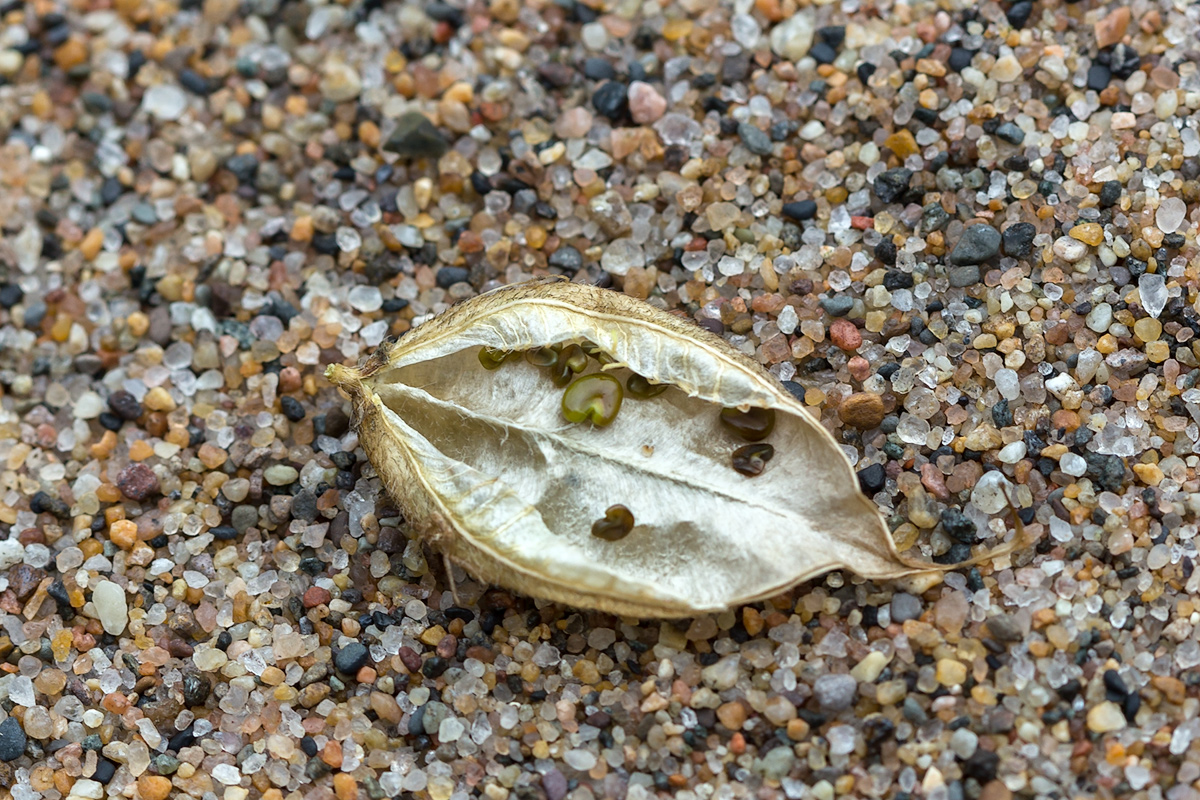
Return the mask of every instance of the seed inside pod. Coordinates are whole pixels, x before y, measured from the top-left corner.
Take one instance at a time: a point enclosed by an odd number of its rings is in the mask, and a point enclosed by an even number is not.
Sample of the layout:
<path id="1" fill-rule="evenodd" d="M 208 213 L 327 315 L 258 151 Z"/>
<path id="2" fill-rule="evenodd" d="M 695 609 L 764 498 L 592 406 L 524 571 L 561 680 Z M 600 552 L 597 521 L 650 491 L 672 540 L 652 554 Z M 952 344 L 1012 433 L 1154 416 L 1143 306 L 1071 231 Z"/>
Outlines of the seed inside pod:
<path id="1" fill-rule="evenodd" d="M 556 386 L 562 387 L 571 381 L 572 377 L 587 368 L 588 358 L 579 345 L 571 344 L 566 346 L 559 351 L 557 361 L 551 369 L 552 380 Z"/>
<path id="2" fill-rule="evenodd" d="M 539 347 L 525 352 L 525 358 L 529 363 L 539 367 L 552 367 L 558 362 L 559 356 L 559 352 L 550 347 Z"/>
<path id="3" fill-rule="evenodd" d="M 635 373 L 631 375 L 626 382 L 626 389 L 631 396 L 640 399 L 648 399 L 659 395 L 666 391 L 669 385 L 664 383 L 660 384 L 652 384 L 645 378 Z"/>
<path id="4" fill-rule="evenodd" d="M 623 505 L 618 504 L 609 507 L 605 512 L 605 517 L 594 522 L 592 526 L 592 534 L 597 537 L 609 541 L 619 541 L 631 532 L 635 524 L 632 512 Z"/>
<path id="5" fill-rule="evenodd" d="M 484 347 L 480 349 L 478 356 L 479 361 L 484 368 L 488 370 L 494 370 L 498 368 L 505 362 L 518 356 L 517 352 L 501 350 L 497 349 Z"/>
<path id="6" fill-rule="evenodd" d="M 760 441 L 768 436 L 772 432 L 775 422 L 775 410 L 753 407 L 746 412 L 742 412 L 735 408 L 724 408 L 720 413 L 720 421 L 725 428 L 736 435 L 747 441 L 754 442 Z"/>
<path id="7" fill-rule="evenodd" d="M 774 447 L 766 443 L 757 443 L 743 446 L 735 450 L 732 455 L 732 465 L 734 470 L 740 474 L 750 477 L 759 476 L 765 468 L 766 464 L 774 456 Z"/>
<path id="8" fill-rule="evenodd" d="M 598 426 L 606 426 L 612 423 L 620 409 L 623 397 L 623 390 L 619 381 L 611 375 L 600 373 L 596 373 L 576 379 L 564 392 L 562 403 L 563 415 L 569 422 L 578 423 L 587 420 Z"/>
<path id="9" fill-rule="evenodd" d="M 615 363 L 615 359 L 610 355 L 604 351 L 597 345 L 589 341 L 584 341 L 580 346 L 584 353 L 590 357 L 594 358 L 603 365 L 613 363 Z"/>

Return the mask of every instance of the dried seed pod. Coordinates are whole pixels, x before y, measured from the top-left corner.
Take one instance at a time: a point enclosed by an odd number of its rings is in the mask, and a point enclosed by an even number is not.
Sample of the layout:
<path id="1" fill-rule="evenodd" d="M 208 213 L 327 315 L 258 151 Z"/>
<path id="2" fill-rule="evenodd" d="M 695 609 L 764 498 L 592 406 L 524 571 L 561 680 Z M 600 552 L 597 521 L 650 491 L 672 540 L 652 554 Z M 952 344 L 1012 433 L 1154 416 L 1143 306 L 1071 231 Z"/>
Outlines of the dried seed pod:
<path id="1" fill-rule="evenodd" d="M 626 382 L 626 389 L 631 396 L 640 399 L 649 399 L 658 396 L 664 392 L 669 388 L 667 384 L 652 384 L 641 375 L 631 374 Z"/>
<path id="2" fill-rule="evenodd" d="M 589 341 L 585 341 L 580 344 L 581 348 L 586 355 L 597 360 L 602 365 L 606 365 L 615 363 L 615 359 L 594 343 Z"/>
<path id="3" fill-rule="evenodd" d="M 592 535 L 606 541 L 619 541 L 628 535 L 633 529 L 635 523 L 633 513 L 623 505 L 617 504 L 606 508 L 604 517 L 595 521 L 591 528 Z"/>
<path id="4" fill-rule="evenodd" d="M 577 423 L 587 420 L 598 426 L 609 426 L 615 419 L 621 408 L 623 397 L 623 392 L 620 382 L 610 374 L 594 373 L 576 379 L 565 391 L 562 398 L 562 409 L 564 417 L 570 422 Z"/>
<path id="5" fill-rule="evenodd" d="M 326 375 L 351 396 L 359 441 L 404 515 L 432 545 L 477 578 L 533 596 L 624 615 L 675 618 L 767 598 L 828 570 L 848 568 L 868 578 L 885 579 L 945 569 L 899 554 L 875 505 L 860 493 L 855 474 L 830 434 L 770 374 L 718 337 L 672 315 L 618 293 L 565 282 L 536 282 L 504 288 L 463 302 L 376 351 L 360 370 L 331 366 Z M 627 403 L 608 427 L 564 424 L 561 394 L 546 383 L 544 371 L 520 359 L 491 374 L 479 369 L 476 350 L 521 351 L 582 341 L 592 341 L 635 374 L 675 388 L 653 403 Z M 761 409 L 775 412 L 773 467 L 751 482 L 731 476 L 727 436 L 717 413 L 721 408 Z M 617 547 L 592 534 L 592 522 L 605 516 L 615 490 L 637 514 L 637 531 Z"/>
<path id="6" fill-rule="evenodd" d="M 766 438 L 773 431 L 775 424 L 775 410 L 768 408 L 752 407 L 744 411 L 736 408 L 723 408 L 720 413 L 720 420 L 723 427 L 746 441 L 756 442 Z"/>
<path id="7" fill-rule="evenodd" d="M 743 475 L 750 477 L 755 477 L 761 474 L 765 468 L 767 462 L 773 458 L 775 450 L 772 445 L 765 443 L 756 443 L 743 446 L 735 450 L 732 455 L 732 465 L 734 470 Z"/>

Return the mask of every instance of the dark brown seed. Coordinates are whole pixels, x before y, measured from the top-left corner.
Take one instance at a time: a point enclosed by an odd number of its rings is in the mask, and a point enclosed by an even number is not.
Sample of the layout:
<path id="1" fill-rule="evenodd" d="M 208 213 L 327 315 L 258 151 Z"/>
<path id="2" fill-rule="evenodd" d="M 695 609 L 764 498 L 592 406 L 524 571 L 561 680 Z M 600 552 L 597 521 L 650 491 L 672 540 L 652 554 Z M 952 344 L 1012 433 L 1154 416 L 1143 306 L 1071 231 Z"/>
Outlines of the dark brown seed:
<path id="1" fill-rule="evenodd" d="M 725 428 L 736 435 L 747 441 L 756 442 L 766 438 L 772 432 L 775 422 L 775 410 L 753 407 L 746 412 L 742 412 L 735 408 L 724 408 L 720 413 L 720 421 Z"/>
<path id="2" fill-rule="evenodd" d="M 735 471 L 748 477 L 754 477 L 759 475 L 764 471 L 766 464 L 774 456 L 774 447 L 766 443 L 757 443 L 743 446 L 735 450 L 732 455 L 732 466 Z"/>
<path id="3" fill-rule="evenodd" d="M 635 524 L 633 514 L 627 507 L 618 504 L 609 507 L 605 512 L 605 517 L 594 522 L 592 526 L 592 535 L 608 541 L 619 541 L 631 532 Z"/>
<path id="4" fill-rule="evenodd" d="M 670 384 L 652 384 L 645 377 L 635 374 L 630 375 L 627 380 L 626 385 L 627 390 L 631 396 L 640 399 L 649 399 L 664 393 Z"/>

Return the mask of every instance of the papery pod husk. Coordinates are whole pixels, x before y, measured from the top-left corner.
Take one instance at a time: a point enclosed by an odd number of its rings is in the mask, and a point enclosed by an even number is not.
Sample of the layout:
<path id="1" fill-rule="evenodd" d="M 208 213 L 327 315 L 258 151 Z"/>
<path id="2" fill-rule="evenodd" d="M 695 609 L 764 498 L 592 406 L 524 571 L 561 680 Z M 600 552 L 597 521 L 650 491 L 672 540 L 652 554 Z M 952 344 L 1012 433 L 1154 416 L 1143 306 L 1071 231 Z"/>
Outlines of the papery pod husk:
<path id="1" fill-rule="evenodd" d="M 764 599 L 831 570 L 847 568 L 869 579 L 892 579 L 946 568 L 900 555 L 876 506 L 861 493 L 851 465 L 828 431 L 771 375 L 719 337 L 692 323 L 617 292 L 556 280 L 506 286 L 459 304 L 379 349 L 358 370 L 334 364 L 326 376 L 350 395 L 360 443 L 392 497 L 437 549 L 478 579 L 531 596 L 627 616 L 682 617 Z M 648 401 L 626 398 L 617 419 L 609 427 L 567 423 L 560 412 L 562 393 L 539 368 L 516 358 L 489 372 L 480 365 L 479 348 L 510 352 L 583 341 L 594 343 L 617 362 L 604 367 L 626 377 L 631 372 L 674 388 Z M 774 457 L 762 475 L 746 478 L 730 468 L 730 453 L 741 444 L 717 423 L 722 407 L 775 409 Z M 617 543 L 592 536 L 591 525 L 616 503 L 633 510 L 634 531 Z"/>

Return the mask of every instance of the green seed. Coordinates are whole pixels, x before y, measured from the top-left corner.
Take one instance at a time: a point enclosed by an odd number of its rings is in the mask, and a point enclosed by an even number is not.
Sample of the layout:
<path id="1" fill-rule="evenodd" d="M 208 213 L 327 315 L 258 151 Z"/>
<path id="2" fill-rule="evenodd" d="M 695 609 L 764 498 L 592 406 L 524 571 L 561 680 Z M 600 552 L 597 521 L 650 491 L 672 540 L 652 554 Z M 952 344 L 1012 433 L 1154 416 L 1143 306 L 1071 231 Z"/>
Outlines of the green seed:
<path id="1" fill-rule="evenodd" d="M 743 446 L 735 450 L 732 455 L 732 466 L 735 471 L 748 477 L 753 477 L 762 473 L 767 463 L 774 456 L 774 446 L 764 443 L 757 443 Z"/>
<path id="2" fill-rule="evenodd" d="M 626 389 L 631 396 L 640 399 L 649 399 L 665 392 L 670 384 L 652 384 L 644 377 L 633 373 L 627 380 L 626 385 Z"/>
<path id="3" fill-rule="evenodd" d="M 620 382 L 613 376 L 601 373 L 595 373 L 574 380 L 564 393 L 562 401 L 563 416 L 570 422 L 577 423 L 589 420 L 596 426 L 605 426 L 611 424 L 619 412 L 623 397 L 623 392 Z"/>
<path id="4" fill-rule="evenodd" d="M 588 360 L 579 345 L 571 344 L 563 348 L 558 354 L 557 362 L 551 369 L 551 377 L 555 385 L 561 387 L 570 382 L 574 375 L 579 373 L 587 368 Z"/>
<path id="5" fill-rule="evenodd" d="M 550 347 L 539 347 L 525 353 L 525 357 L 528 362 L 538 367 L 552 367 L 558 362 L 559 356 L 559 352 Z"/>
<path id="6" fill-rule="evenodd" d="M 597 345 L 589 341 L 585 341 L 580 346 L 584 353 L 590 357 L 594 358 L 603 365 L 615 363 L 615 359 L 610 355 L 604 351 Z"/>
<path id="7" fill-rule="evenodd" d="M 720 421 L 726 429 L 747 441 L 756 442 L 765 438 L 772 432 L 775 422 L 775 410 L 753 407 L 746 412 L 742 412 L 735 408 L 724 408 L 720 413 Z"/>
<path id="8" fill-rule="evenodd" d="M 592 526 L 592 534 L 597 537 L 609 541 L 619 541 L 631 532 L 635 524 L 633 515 L 627 507 L 618 504 L 609 507 L 605 512 L 605 517 L 594 522 Z"/>
<path id="9" fill-rule="evenodd" d="M 490 370 L 494 370 L 498 368 L 505 362 L 519 356 L 519 352 L 501 350 L 497 349 L 484 347 L 480 349 L 478 356 L 480 362 L 485 369 Z"/>

